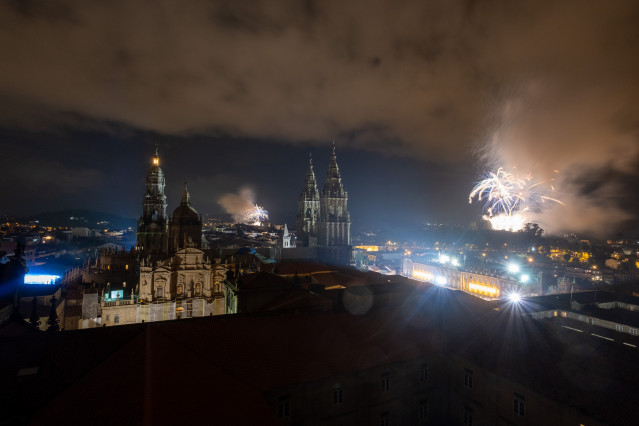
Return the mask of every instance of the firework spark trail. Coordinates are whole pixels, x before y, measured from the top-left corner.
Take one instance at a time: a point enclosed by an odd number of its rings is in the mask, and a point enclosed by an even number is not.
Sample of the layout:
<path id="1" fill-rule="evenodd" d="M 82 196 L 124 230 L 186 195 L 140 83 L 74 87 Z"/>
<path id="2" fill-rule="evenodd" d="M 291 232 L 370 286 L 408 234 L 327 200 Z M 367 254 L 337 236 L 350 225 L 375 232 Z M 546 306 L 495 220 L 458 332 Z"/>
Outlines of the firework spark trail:
<path id="1" fill-rule="evenodd" d="M 559 200 L 549 195 L 555 190 L 553 186 L 534 179 L 529 175 L 524 178 L 518 178 L 500 167 L 496 172 L 489 172 L 484 174 L 483 179 L 476 184 L 469 196 L 470 204 L 475 196 L 479 202 L 485 200 L 483 209 L 487 214 L 482 218 L 491 222 L 493 229 L 515 231 L 522 229 L 527 220 L 523 212 L 530 211 L 540 212 L 545 207 L 545 203 L 550 202 L 564 204 Z"/>
<path id="2" fill-rule="evenodd" d="M 256 204 L 252 208 L 246 211 L 244 223 L 250 223 L 254 225 L 259 226 L 264 222 L 268 220 L 269 216 L 267 211 L 262 207 Z"/>

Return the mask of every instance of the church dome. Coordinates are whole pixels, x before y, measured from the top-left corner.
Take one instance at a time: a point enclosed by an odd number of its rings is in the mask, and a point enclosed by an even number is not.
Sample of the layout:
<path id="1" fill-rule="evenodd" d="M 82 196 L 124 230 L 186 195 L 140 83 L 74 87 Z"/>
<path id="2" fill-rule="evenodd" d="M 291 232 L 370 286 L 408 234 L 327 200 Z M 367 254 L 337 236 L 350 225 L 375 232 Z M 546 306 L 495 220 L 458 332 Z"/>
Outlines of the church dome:
<path id="1" fill-rule="evenodd" d="M 199 215 L 195 209 L 190 205 L 190 195 L 185 184 L 185 187 L 180 205 L 173 211 L 172 218 L 173 222 L 182 222 L 199 221 Z"/>
<path id="2" fill-rule="evenodd" d="M 199 215 L 195 209 L 189 205 L 182 205 L 182 204 L 176 208 L 173 212 L 172 217 L 174 221 L 181 221 L 187 219 L 199 220 Z"/>

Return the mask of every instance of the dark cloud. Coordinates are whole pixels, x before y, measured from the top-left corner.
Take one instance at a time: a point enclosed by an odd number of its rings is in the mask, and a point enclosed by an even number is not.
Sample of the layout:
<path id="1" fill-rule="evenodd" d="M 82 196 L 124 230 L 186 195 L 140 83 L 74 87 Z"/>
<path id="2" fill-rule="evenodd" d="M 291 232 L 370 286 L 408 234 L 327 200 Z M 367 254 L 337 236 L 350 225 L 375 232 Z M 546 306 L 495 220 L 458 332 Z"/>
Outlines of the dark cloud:
<path id="1" fill-rule="evenodd" d="M 614 176 L 636 176 L 639 114 L 639 56 L 634 53 L 639 42 L 639 6 L 634 0 L 574 2 L 542 0 L 514 2 L 504 0 L 431 2 L 353 1 L 189 1 L 138 2 L 26 1 L 0 3 L 0 50 L 5 58 L 0 65 L 0 126 L 29 128 L 84 127 L 88 123 L 121 123 L 132 128 L 185 140 L 194 134 L 270 140 L 293 144 L 326 144 L 337 137 L 339 144 L 405 159 L 414 158 L 425 164 L 445 164 L 457 170 L 474 156 L 486 167 L 503 166 L 546 179 L 555 178 L 557 190 L 566 203 L 538 219 L 547 230 L 605 228 L 627 218 L 631 209 L 616 199 L 602 204 L 601 193 L 623 194 L 629 188 Z M 597 173 L 596 191 L 584 192 L 579 177 L 604 167 L 612 173 Z M 471 184 L 463 192 L 446 194 L 449 207 L 466 198 Z M 101 179 L 84 168 L 85 181 Z"/>

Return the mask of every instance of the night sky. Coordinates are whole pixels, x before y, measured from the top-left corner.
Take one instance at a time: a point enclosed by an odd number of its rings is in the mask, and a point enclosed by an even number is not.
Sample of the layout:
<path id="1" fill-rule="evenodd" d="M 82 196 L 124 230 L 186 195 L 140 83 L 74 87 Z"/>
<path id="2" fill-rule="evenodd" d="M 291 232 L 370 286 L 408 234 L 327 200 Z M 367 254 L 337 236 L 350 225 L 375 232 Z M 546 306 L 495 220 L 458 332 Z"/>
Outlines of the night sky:
<path id="1" fill-rule="evenodd" d="M 501 166 L 545 180 L 553 178 L 558 197 L 565 202 L 535 218 L 546 231 L 608 232 L 639 216 L 639 54 L 639 4 L 635 1 L 391 1 L 188 1 L 36 1 L 7 1 L 0 3 L 0 213 L 23 214 L 82 207 L 135 218 L 140 215 L 145 176 L 156 143 L 167 179 L 169 212 L 178 205 L 184 181 L 188 181 L 194 207 L 201 213 L 223 214 L 219 198 L 249 187 L 276 223 L 293 223 L 310 151 L 321 190 L 334 139 L 355 230 L 428 222 L 467 223 L 480 220 L 481 206 L 468 204 L 468 194 L 482 171 Z"/>

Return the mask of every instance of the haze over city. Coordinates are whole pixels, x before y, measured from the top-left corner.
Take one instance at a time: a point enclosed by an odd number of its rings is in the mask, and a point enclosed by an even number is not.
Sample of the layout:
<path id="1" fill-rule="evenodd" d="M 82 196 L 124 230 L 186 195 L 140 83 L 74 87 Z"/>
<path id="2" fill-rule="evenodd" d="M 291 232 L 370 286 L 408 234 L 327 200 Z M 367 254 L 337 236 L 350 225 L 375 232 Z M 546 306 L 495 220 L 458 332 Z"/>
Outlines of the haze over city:
<path id="1" fill-rule="evenodd" d="M 335 140 L 345 185 L 350 193 L 354 227 L 383 227 L 396 220 L 412 223 L 441 222 L 465 224 L 481 221 L 481 204 L 468 205 L 468 194 L 483 172 L 502 167 L 552 183 L 560 203 L 531 218 L 549 232 L 611 232 L 623 230 L 627 220 L 636 219 L 639 204 L 633 184 L 639 176 L 637 144 L 639 62 L 635 51 L 639 38 L 636 1 L 588 2 L 577 7 L 571 2 L 436 2 L 403 4 L 387 1 L 335 3 L 319 2 L 184 2 L 138 3 L 26 2 L 1 3 L 0 50 L 5 58 L 0 73 L 0 138 L 4 177 L 0 183 L 0 203 L 4 214 L 33 214 L 43 211 L 87 206 L 128 217 L 138 216 L 140 190 L 148 158 L 158 144 L 168 180 L 169 204 L 178 203 L 183 182 L 188 180 L 194 203 L 202 213 L 224 214 L 218 198 L 248 186 L 277 222 L 294 221 L 296 196 L 302 183 L 309 151 L 320 170 L 325 169 Z"/>

